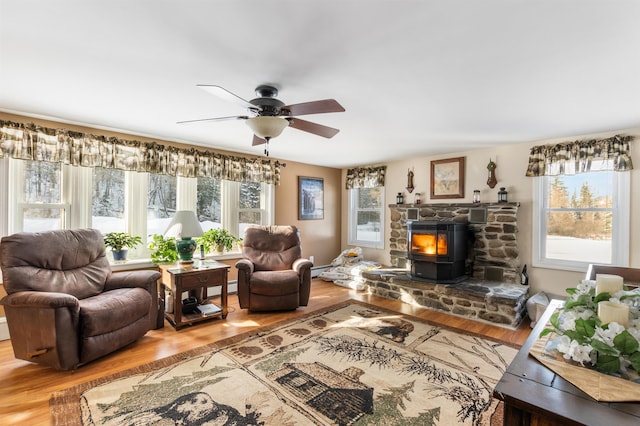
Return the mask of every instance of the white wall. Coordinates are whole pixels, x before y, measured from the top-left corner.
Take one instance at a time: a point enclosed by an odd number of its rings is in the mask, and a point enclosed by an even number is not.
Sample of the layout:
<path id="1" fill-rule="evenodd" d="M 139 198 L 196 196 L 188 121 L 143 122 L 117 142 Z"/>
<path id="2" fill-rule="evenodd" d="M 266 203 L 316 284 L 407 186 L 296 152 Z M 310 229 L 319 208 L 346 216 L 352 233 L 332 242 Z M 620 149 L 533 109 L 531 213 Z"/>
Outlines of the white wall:
<path id="1" fill-rule="evenodd" d="M 497 201 L 497 193 L 500 187 L 505 186 L 508 192 L 508 201 L 521 203 L 518 213 L 518 243 L 521 264 L 527 264 L 532 295 L 541 290 L 552 295 L 563 295 L 565 288 L 574 286 L 585 274 L 571 271 L 537 268 L 531 267 L 532 235 L 532 179 L 525 176 L 528 162 L 529 151 L 532 146 L 579 140 L 594 137 L 602 138 L 618 134 L 636 135 L 636 140 L 631 143 L 631 157 L 636 169 L 631 172 L 631 191 L 632 195 L 631 210 L 629 266 L 640 268 L 640 199 L 640 195 L 635 195 L 640 187 L 640 149 L 637 145 L 640 141 L 640 127 L 596 134 L 571 136 L 475 150 L 430 157 L 421 157 L 387 163 L 386 191 L 385 195 L 387 204 L 394 204 L 397 192 L 401 191 L 405 192 L 405 203 L 413 203 L 415 192 L 421 192 L 422 203 L 457 202 L 471 202 L 474 189 L 480 189 L 482 202 Z M 465 188 L 465 198 L 449 200 L 430 200 L 430 161 L 461 156 L 466 157 Z M 390 223 L 387 208 L 385 222 L 386 241 L 384 250 L 363 249 L 365 259 L 379 262 L 385 265 L 390 265 L 388 241 L 390 230 Z M 487 186 L 488 171 L 486 167 L 491 158 L 497 164 L 496 177 L 499 183 L 492 189 Z M 343 237 L 342 246 L 346 247 L 348 204 L 346 190 L 342 201 L 343 209 Z M 415 190 L 409 195 L 405 189 L 407 183 L 407 174 L 409 168 L 413 168 Z M 343 173 L 343 183 L 346 173 L 346 169 Z"/>

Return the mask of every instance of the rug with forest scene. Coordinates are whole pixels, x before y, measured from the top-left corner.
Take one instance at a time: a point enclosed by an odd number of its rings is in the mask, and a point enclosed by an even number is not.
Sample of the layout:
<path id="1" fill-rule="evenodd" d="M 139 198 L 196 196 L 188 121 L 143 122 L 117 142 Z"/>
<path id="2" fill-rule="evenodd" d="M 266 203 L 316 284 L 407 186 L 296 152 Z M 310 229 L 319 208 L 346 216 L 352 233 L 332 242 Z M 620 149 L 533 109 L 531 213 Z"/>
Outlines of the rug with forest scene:
<path id="1" fill-rule="evenodd" d="M 54 424 L 101 425 L 292 425 L 490 425 L 501 424 L 502 403 L 492 398 L 492 390 L 515 355 L 518 349 L 480 336 L 464 333 L 422 320 L 355 301 L 350 301 L 306 316 L 254 331 L 53 394 L 50 404 Z"/>

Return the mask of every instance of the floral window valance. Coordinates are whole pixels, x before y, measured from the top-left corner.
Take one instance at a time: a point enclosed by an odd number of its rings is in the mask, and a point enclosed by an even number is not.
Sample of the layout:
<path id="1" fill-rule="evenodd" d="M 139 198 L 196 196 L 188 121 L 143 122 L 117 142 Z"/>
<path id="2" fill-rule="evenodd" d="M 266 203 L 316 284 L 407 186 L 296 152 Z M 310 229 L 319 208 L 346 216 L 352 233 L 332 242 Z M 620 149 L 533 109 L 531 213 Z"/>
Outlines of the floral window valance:
<path id="1" fill-rule="evenodd" d="M 347 170 L 346 181 L 346 189 L 365 188 L 372 188 L 384 186 L 385 182 L 386 166 L 378 166 L 376 167 L 365 167 L 349 169 Z"/>
<path id="2" fill-rule="evenodd" d="M 632 161 L 629 154 L 630 142 L 635 138 L 631 136 L 625 136 L 617 135 L 606 139 L 569 142 L 552 145 L 546 145 L 536 146 L 531 148 L 526 176 L 532 177 L 550 175 L 570 175 L 595 171 L 628 171 L 633 169 Z"/>
<path id="3" fill-rule="evenodd" d="M 225 155 L 208 151 L 162 145 L 158 143 L 134 141 L 83 133 L 62 129 L 53 129 L 31 124 L 23 124 L 0 120 L 0 158 L 7 158 L 53 162 L 86 167 L 101 167 L 185 177 L 210 177 L 240 182 L 262 182 L 279 185 L 282 163 L 257 158 L 253 159 Z"/>

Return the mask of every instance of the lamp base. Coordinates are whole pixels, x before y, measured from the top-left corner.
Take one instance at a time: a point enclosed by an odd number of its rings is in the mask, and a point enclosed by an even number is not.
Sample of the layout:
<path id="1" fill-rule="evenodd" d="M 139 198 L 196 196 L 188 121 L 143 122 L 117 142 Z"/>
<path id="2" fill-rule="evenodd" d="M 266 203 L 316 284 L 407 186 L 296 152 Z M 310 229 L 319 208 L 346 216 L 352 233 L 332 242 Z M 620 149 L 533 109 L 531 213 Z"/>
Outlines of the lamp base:
<path id="1" fill-rule="evenodd" d="M 193 263 L 193 254 L 195 250 L 197 245 L 195 240 L 190 237 L 186 237 L 181 239 L 176 242 L 176 247 L 178 252 L 179 262 L 181 264 L 188 264 Z"/>

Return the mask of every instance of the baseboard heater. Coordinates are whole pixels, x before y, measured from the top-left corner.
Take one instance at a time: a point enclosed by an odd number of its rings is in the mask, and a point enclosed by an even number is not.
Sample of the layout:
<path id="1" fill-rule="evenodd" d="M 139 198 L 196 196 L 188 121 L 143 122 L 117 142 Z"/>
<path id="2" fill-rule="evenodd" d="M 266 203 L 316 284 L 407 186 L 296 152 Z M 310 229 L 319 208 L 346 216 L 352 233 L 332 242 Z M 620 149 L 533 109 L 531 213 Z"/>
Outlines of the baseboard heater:
<path id="1" fill-rule="evenodd" d="M 331 265 L 324 265 L 320 266 L 315 266 L 311 268 L 311 277 L 314 278 L 318 277 L 321 273 L 329 269 L 330 269 Z"/>

